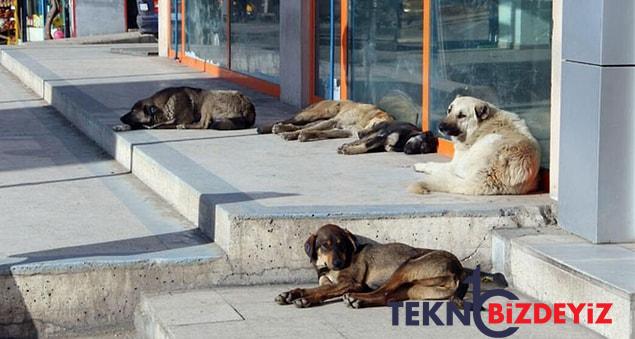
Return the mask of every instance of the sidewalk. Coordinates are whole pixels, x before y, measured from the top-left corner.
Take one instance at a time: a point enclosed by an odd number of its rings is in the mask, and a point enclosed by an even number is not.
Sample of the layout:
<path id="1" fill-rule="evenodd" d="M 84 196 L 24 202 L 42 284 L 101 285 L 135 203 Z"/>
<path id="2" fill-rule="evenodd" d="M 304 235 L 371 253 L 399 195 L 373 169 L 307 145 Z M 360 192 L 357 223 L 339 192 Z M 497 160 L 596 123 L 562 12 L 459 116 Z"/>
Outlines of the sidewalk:
<path id="1" fill-rule="evenodd" d="M 245 338 L 411 338 L 486 338 L 472 322 L 470 326 L 464 326 L 457 322 L 455 326 L 405 326 L 404 309 L 399 310 L 399 326 L 392 326 L 392 311 L 390 307 L 381 307 L 361 309 L 352 309 L 337 301 L 311 308 L 299 309 L 292 305 L 280 306 L 272 301 L 277 294 L 298 286 L 285 285 L 243 288 L 231 287 L 181 293 L 177 292 L 153 297 L 144 297 L 135 321 L 137 325 L 144 324 L 146 330 L 141 332 L 148 338 L 169 338 L 192 339 L 215 336 L 222 333 L 222 337 Z M 511 338 L 601 338 L 601 336 L 583 327 L 570 324 L 560 325 L 550 323 L 541 325 L 523 325 Z M 441 321 L 446 322 L 445 312 L 446 308 L 444 304 L 437 312 Z M 508 328 L 504 325 L 491 325 L 492 329 L 499 331 Z M 493 298 L 489 302 L 506 303 L 507 299 Z M 420 323 L 423 318 L 421 312 L 413 319 Z M 520 302 L 528 302 L 527 298 L 519 294 Z M 154 319 L 143 318 L 150 313 Z M 483 319 L 487 320 L 487 313 L 483 312 Z M 513 312 L 518 317 L 518 309 Z"/>
<path id="2" fill-rule="evenodd" d="M 213 272 L 213 263 L 224 256 L 222 250 L 204 238 L 198 230 L 125 169 L 74 128 L 52 108 L 34 95 L 4 69 L 0 67 L 0 202 L 0 316 L 0 337 L 26 335 L 37 329 L 41 335 L 71 323 L 76 325 L 76 330 L 118 322 L 129 322 L 140 292 L 210 285 L 195 278 L 194 273 Z M 47 323 L 47 319 L 55 319 L 55 325 Z"/>

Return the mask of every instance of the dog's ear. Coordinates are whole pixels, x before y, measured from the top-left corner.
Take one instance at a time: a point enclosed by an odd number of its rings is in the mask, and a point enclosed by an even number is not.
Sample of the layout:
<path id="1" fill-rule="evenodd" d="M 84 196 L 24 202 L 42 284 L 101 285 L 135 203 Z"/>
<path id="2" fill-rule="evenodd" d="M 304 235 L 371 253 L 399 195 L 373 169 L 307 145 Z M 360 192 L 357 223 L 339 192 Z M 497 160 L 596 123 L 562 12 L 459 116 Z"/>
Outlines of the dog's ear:
<path id="1" fill-rule="evenodd" d="M 316 235 L 312 234 L 306 241 L 304 245 L 304 248 L 307 255 L 309 257 L 311 262 L 313 262 L 317 261 L 317 254 L 315 246 L 316 239 Z"/>
<path id="2" fill-rule="evenodd" d="M 474 108 L 477 119 L 480 121 L 484 120 L 488 118 L 490 113 L 489 105 L 488 105 L 484 103 L 478 103 L 480 104 L 476 104 Z"/>
<path id="3" fill-rule="evenodd" d="M 353 246 L 353 252 L 357 252 L 358 247 L 359 249 L 359 244 L 357 238 L 351 232 L 346 229 L 344 230 L 349 240 Z"/>
<path id="4" fill-rule="evenodd" d="M 152 116 L 156 115 L 158 111 L 158 107 L 154 105 L 149 105 L 151 106 L 145 106 L 145 113 L 148 115 Z"/>

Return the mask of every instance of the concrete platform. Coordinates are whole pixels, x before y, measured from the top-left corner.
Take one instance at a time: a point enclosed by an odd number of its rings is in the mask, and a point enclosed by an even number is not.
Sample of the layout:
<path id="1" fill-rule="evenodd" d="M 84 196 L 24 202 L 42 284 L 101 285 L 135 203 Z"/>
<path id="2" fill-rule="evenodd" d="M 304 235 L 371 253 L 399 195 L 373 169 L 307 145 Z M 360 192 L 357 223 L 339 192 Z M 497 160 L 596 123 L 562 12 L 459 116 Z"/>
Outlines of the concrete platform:
<path id="1" fill-rule="evenodd" d="M 168 59 L 114 54 L 109 49 L 135 46 L 106 45 L 3 49 L 0 62 L 60 112 L 76 126 L 223 248 L 229 257 L 234 275 L 229 281 L 238 283 L 287 282 L 313 278 L 301 246 L 309 233 L 325 222 L 338 223 L 363 236 L 382 241 L 400 241 L 419 246 L 451 249 L 469 265 L 482 264 L 485 269 L 491 265 L 489 234 L 495 228 L 538 227 L 555 225 L 551 201 L 545 194 L 511 197 L 471 197 L 443 194 L 417 196 L 406 192 L 407 184 L 418 180 L 410 165 L 436 156 L 408 156 L 396 153 L 381 153 L 353 156 L 337 155 L 336 146 L 348 140 L 334 140 L 302 144 L 286 142 L 275 136 L 257 136 L 254 129 L 238 131 L 149 130 L 115 133 L 110 129 L 136 100 L 166 86 L 185 85 L 213 88 L 241 89 L 255 102 L 258 114 L 257 123 L 267 123 L 290 115 L 297 109 L 280 103 L 277 99 L 238 86 L 186 67 Z"/>
<path id="2" fill-rule="evenodd" d="M 494 266 L 495 270 L 504 272 L 515 288 L 528 295 L 549 303 L 563 302 L 582 303 L 613 303 L 609 316 L 613 319 L 613 325 L 590 324 L 590 328 L 609 338 L 635 338 L 635 243 L 621 244 L 599 245 L 592 244 L 579 237 L 557 230 L 535 230 L 524 229 L 520 230 L 500 230 L 495 232 L 492 245 Z M 586 323 L 587 316 L 581 317 Z M 572 316 L 569 311 L 566 316 Z"/>
<path id="3" fill-rule="evenodd" d="M 0 337 L 27 337 L 79 333 L 112 326 L 131 327 L 133 310 L 142 291 L 154 292 L 215 286 L 228 272 L 225 254 L 217 245 L 210 242 L 198 229 L 76 129 L 57 112 L 32 93 L 4 69 L 0 67 L 0 209 Z"/>
<path id="4" fill-rule="evenodd" d="M 473 323 L 469 326 L 458 325 L 450 326 L 404 326 L 403 309 L 401 313 L 400 326 L 392 326 L 392 316 L 390 307 L 371 308 L 358 310 L 347 308 L 342 302 L 335 302 L 307 309 L 299 309 L 291 305 L 283 306 L 278 305 L 272 301 L 277 294 L 298 286 L 284 285 L 251 287 L 233 287 L 155 295 L 144 295 L 135 314 L 135 325 L 138 338 L 159 338 L 182 339 L 219 335 L 244 338 L 419 338 L 486 338 Z M 571 324 L 563 325 L 546 324 L 542 325 L 524 325 L 514 334 L 513 338 L 549 338 L 566 336 L 568 338 L 599 338 L 602 337 L 583 327 Z M 501 330 L 506 327 L 492 324 L 492 329 Z M 492 297 L 491 302 L 504 302 L 504 300 Z M 444 305 L 437 314 L 446 314 Z M 519 295 L 522 301 L 532 300 Z"/>

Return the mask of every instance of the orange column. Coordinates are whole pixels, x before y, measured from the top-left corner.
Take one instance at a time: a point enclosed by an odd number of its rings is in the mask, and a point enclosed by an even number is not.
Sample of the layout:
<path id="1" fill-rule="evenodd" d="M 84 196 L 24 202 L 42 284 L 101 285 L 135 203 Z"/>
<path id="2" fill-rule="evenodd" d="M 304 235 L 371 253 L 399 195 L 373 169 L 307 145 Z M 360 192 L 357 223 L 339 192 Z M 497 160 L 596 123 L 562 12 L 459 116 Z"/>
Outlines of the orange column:
<path id="1" fill-rule="evenodd" d="M 340 12 L 341 24 L 341 40 L 340 57 L 341 73 L 340 77 L 341 81 L 340 94 L 340 99 L 344 100 L 349 98 L 348 93 L 348 82 L 347 84 L 348 76 L 348 18 L 348 0 L 341 0 Z"/>

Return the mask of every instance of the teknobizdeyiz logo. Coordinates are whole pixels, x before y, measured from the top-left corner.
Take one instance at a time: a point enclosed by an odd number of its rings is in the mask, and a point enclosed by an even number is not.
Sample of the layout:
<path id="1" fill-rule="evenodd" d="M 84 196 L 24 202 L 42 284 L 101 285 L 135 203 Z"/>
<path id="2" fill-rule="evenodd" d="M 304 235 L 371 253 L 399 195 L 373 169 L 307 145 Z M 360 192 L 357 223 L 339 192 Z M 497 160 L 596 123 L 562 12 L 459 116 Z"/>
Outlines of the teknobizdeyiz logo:
<path id="1" fill-rule="evenodd" d="M 611 303 L 555 303 L 552 307 L 543 303 L 507 303 L 505 311 L 501 303 L 490 303 L 487 312 L 482 312 L 485 302 L 494 297 L 501 297 L 511 301 L 516 301 L 520 298 L 510 291 L 502 289 L 494 289 L 481 292 L 480 265 L 463 282 L 472 285 L 473 297 L 473 302 L 464 302 L 464 309 L 460 309 L 452 302 L 439 301 L 435 302 L 395 302 L 389 304 L 392 309 L 392 326 L 399 326 L 399 310 L 404 307 L 404 325 L 409 326 L 430 326 L 432 322 L 437 326 L 453 326 L 456 320 L 465 326 L 469 326 L 472 319 L 479 331 L 485 335 L 494 338 L 504 338 L 512 335 L 520 328 L 516 326 L 510 326 L 501 330 L 495 330 L 487 326 L 493 324 L 544 324 L 552 320 L 554 324 L 566 324 L 565 311 L 566 307 L 570 310 L 573 317 L 573 323 L 579 324 L 582 312 L 586 308 L 586 323 L 591 324 L 612 324 L 612 319 L 607 317 L 612 305 Z M 447 304 L 444 323 L 439 316 L 438 311 L 443 304 Z M 515 317 L 512 312 L 513 308 L 520 311 Z M 488 316 L 486 322 L 483 318 L 484 314 Z M 594 310 L 600 310 L 599 316 Z M 533 305 L 533 313 L 529 312 Z"/>

